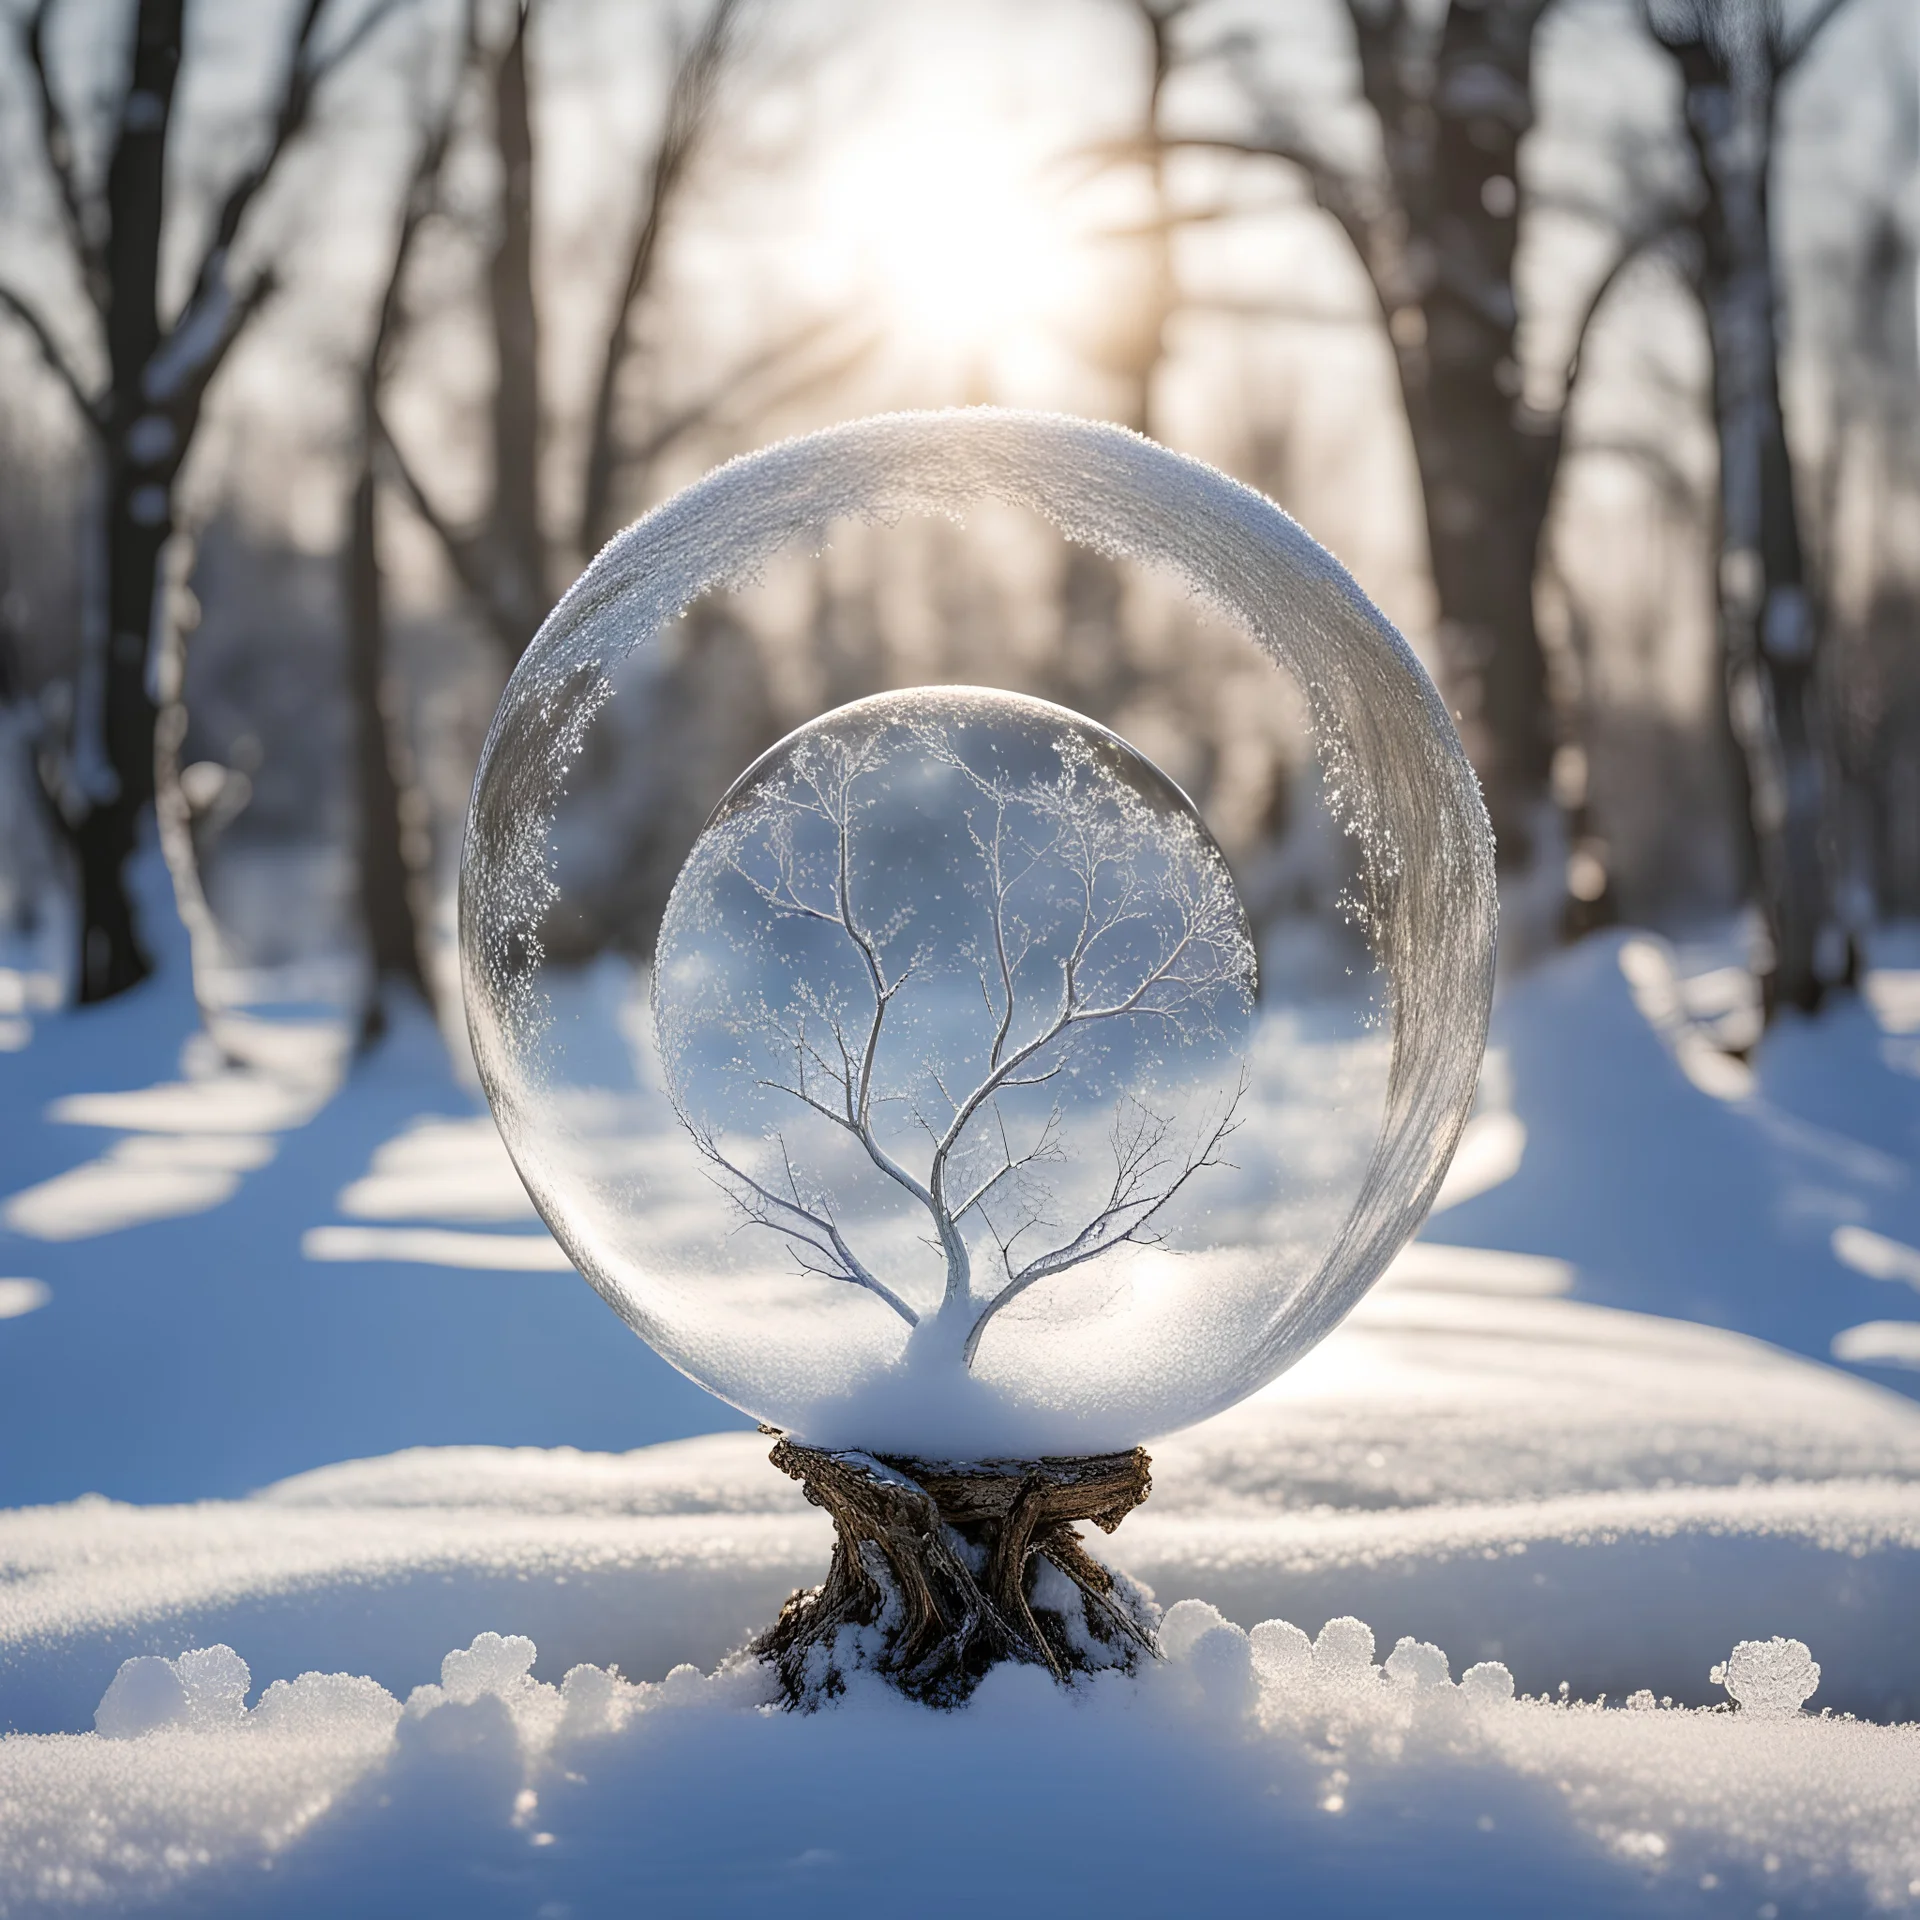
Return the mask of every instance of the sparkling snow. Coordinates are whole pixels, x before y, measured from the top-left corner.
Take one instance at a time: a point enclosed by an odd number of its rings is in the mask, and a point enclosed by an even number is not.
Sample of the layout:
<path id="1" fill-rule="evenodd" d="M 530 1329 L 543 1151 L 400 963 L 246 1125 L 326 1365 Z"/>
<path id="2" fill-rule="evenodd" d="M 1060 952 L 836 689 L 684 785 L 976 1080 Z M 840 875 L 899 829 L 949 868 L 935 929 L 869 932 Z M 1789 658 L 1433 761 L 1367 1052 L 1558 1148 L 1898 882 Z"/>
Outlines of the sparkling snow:
<path id="1" fill-rule="evenodd" d="M 1168 1612 L 1163 1666 L 1062 1696 L 1034 1672 L 1003 1672 L 950 1718 L 865 1692 L 810 1720 L 762 1712 L 752 1672 L 714 1670 L 827 1557 L 827 1525 L 720 1408 L 655 1362 L 562 1270 L 431 1036 L 404 1028 L 301 1122 L 231 1076 L 301 1080 L 296 1052 L 225 1068 L 188 1046 L 194 1011 L 159 991 L 94 1015 L 41 1018 L 0 1067 L 10 1117 L 83 1090 L 116 1097 L 9 1139 L 14 1199 L 153 1144 L 229 1187 L 194 1218 L 74 1211 L 72 1235 L 0 1232 L 0 1475 L 0 1543 L 0 1911 L 226 1914 L 1029 1913 L 1595 1914 L 1920 1912 L 1920 1375 L 1904 1357 L 1920 1326 L 1920 1075 L 1888 1052 L 1916 1030 L 1909 974 L 1871 974 L 1864 1000 L 1770 1033 L 1746 1082 L 1703 1087 L 1688 1061 L 1726 1011 L 1702 955 L 1591 940 L 1519 982 L 1501 1009 L 1480 1111 L 1440 1213 L 1343 1329 L 1278 1383 L 1213 1422 L 1155 1444 L 1153 1499 L 1098 1549 L 1151 1585 Z"/>

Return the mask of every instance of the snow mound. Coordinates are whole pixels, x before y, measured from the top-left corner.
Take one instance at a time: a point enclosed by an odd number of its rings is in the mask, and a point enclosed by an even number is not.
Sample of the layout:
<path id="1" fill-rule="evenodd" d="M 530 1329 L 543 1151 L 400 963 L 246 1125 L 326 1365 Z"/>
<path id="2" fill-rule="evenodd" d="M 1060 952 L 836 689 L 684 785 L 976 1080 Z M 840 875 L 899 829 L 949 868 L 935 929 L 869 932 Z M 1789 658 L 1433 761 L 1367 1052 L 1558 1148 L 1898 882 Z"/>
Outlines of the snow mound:
<path id="1" fill-rule="evenodd" d="M 1314 1639 L 1279 1619 L 1243 1631 L 1202 1602 L 1168 1610 L 1163 1661 L 1139 1677 L 1103 1676 L 1066 1693 L 1032 1669 L 1001 1669 L 960 1713 L 927 1713 L 857 1676 L 841 1706 L 808 1717 L 771 1712 L 762 1670 L 736 1662 L 711 1675 L 683 1665 L 651 1685 L 583 1664 L 556 1685 L 535 1680 L 529 1639 L 483 1632 L 402 1703 L 366 1679 L 308 1673 L 244 1706 L 246 1667 L 225 1646 L 127 1662 L 101 1702 L 103 1733 L 0 1739 L 0 1915 L 136 1907 L 201 1914 L 737 1915 L 865 1912 L 911 1888 L 916 1915 L 1191 1912 L 1196 1893 L 1216 1912 L 1287 1886 L 1289 1912 L 1537 1914 L 1547 1885 L 1557 1914 L 1750 1911 L 1806 1906 L 1901 1911 L 1920 1908 L 1920 1727 L 1877 1727 L 1797 1710 L 1811 1658 L 1798 1642 L 1740 1647 L 1724 1662 L 1739 1711 L 1517 1697 L 1505 1668 L 1482 1662 L 1455 1685 L 1441 1647 L 1404 1638 L 1380 1667 L 1367 1623 L 1339 1616 Z M 958 1830 L 993 1833 L 963 1872 L 925 1875 L 927 1852 Z M 103 1728 L 132 1699 L 171 1699 L 144 1727 Z"/>
<path id="2" fill-rule="evenodd" d="M 255 1499 L 280 1507 L 496 1509 L 524 1513 L 677 1515 L 711 1513 L 803 1513 L 811 1510 L 799 1485 L 767 1470 L 767 1441 L 756 1433 L 722 1433 L 671 1442 L 619 1455 L 590 1454 L 569 1448 L 416 1447 L 384 1458 L 341 1463 L 289 1478 L 262 1491 Z"/>
<path id="3" fill-rule="evenodd" d="M 1841 994 L 1814 1020 L 1787 1013 L 1766 1032 L 1748 1067 L 1725 1052 L 1704 989 L 1746 983 L 1725 967 L 1689 976 L 1699 957 L 1645 934 L 1618 931 L 1581 942 L 1512 982 L 1494 1018 L 1496 1048 L 1510 1066 L 1510 1110 L 1526 1132 L 1524 1159 L 1509 1179 L 1464 1199 L 1428 1227 L 1437 1237 L 1569 1260 L 1578 1268 L 1578 1299 L 1731 1326 L 1802 1354 L 1878 1370 L 1886 1385 L 1917 1394 L 1907 1257 L 1920 1247 L 1920 1086 L 1904 1036 L 1911 974 L 1870 973 L 1864 995 Z M 1835 1340 L 1863 1324 L 1890 1330 Z"/>
<path id="4" fill-rule="evenodd" d="M 1287 1379 L 1205 1426 L 1155 1445 L 1153 1498 L 1100 1551 L 1170 1604 L 1200 1599 L 1243 1627 L 1281 1615 L 1310 1628 L 1357 1612 L 1384 1636 L 1441 1646 L 1468 1665 L 1500 1661 L 1528 1692 L 1568 1683 L 1583 1696 L 1649 1689 L 1698 1706 L 1723 1698 L 1705 1676 L 1736 1642 L 1789 1633 L 1823 1649 L 1823 1703 L 1882 1720 L 1920 1716 L 1920 1410 L 1907 1400 L 1733 1334 L 1514 1291 L 1500 1262 L 1477 1293 L 1470 1250 L 1456 1249 L 1448 1284 L 1390 1285 Z M 488 1627 L 525 1636 L 542 1649 L 542 1682 L 588 1661 L 652 1681 L 686 1661 L 710 1668 L 826 1570 L 830 1525 L 767 1460 L 763 1436 L 731 1432 L 614 1455 L 561 1449 L 421 1448 L 302 1473 L 245 1501 L 160 1508 L 92 1501 L 0 1514 L 0 1726 L 48 1732 L 82 1727 L 121 1660 L 220 1641 L 240 1649 L 262 1680 L 335 1667 L 368 1674 L 398 1694 L 432 1673 L 442 1650 Z"/>

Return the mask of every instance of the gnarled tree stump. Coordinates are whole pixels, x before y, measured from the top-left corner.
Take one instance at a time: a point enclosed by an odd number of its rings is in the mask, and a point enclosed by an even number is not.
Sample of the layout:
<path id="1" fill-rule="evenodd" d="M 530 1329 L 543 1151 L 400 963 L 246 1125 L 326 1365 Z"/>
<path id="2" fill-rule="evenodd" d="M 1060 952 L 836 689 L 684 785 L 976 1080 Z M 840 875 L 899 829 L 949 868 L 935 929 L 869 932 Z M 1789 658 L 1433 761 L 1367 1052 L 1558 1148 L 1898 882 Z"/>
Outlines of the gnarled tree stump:
<path id="1" fill-rule="evenodd" d="M 811 1449 L 780 1437 L 770 1456 L 836 1523 L 835 1549 L 825 1585 L 792 1595 L 777 1622 L 748 1649 L 776 1669 L 789 1705 L 809 1709 L 844 1690 L 846 1672 L 868 1669 L 926 1705 L 957 1706 L 995 1664 L 1014 1660 L 1045 1667 L 1059 1680 L 1114 1667 L 1130 1669 L 1152 1653 L 1156 1613 L 1143 1590 L 1090 1557 L 1072 1523 L 1087 1519 L 1109 1534 L 1150 1492 L 1150 1462 L 1144 1451 L 1077 1458 L 950 1463 Z"/>

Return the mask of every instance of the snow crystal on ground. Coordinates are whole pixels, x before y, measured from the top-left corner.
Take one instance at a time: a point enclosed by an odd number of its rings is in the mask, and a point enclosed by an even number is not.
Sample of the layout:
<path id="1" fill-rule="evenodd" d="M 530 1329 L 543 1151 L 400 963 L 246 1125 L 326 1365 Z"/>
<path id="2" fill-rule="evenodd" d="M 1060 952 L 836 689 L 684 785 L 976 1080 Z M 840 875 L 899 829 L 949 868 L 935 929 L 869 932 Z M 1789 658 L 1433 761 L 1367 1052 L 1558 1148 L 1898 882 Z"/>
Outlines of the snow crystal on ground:
<path id="1" fill-rule="evenodd" d="M 1920 1730 L 1806 1716 L 1771 1695 L 1736 1712 L 1516 1697 L 1504 1668 L 1481 1663 L 1455 1684 L 1443 1649 L 1405 1638 L 1378 1664 L 1372 1628 L 1344 1615 L 1309 1637 L 1279 1620 L 1245 1632 L 1193 1600 L 1168 1613 L 1165 1661 L 1138 1679 L 1107 1676 L 1066 1694 L 1033 1669 L 1001 1669 L 960 1714 L 934 1715 L 858 1679 L 843 1704 L 811 1717 L 773 1712 L 758 1668 L 677 1669 L 650 1686 L 583 1664 L 556 1686 L 533 1679 L 534 1643 L 489 1632 L 442 1659 L 439 1678 L 400 1702 L 363 1679 L 308 1674 L 242 1707 L 245 1667 L 223 1646 L 134 1667 L 156 1706 L 138 1726 L 114 1716 L 132 1690 L 125 1669 L 102 1702 L 103 1733 L 0 1740 L 0 1915 L 101 1906 L 210 1914 L 714 1915 L 905 1910 L 924 1916 L 1085 1912 L 1156 1916 L 1280 1899 L 1292 1913 L 1516 1915 L 1920 1908 Z M 1779 1674 L 1776 1650 L 1740 1647 L 1728 1669 Z"/>
<path id="2" fill-rule="evenodd" d="M 1920 969 L 1869 974 L 1865 999 L 1770 1031 L 1749 1072 L 1709 1058 L 1720 983 L 1687 954 L 1621 935 L 1582 944 L 1519 981 L 1500 1011 L 1481 1103 L 1430 1236 L 1306 1364 L 1224 1417 L 1155 1445 L 1155 1495 L 1101 1550 L 1157 1589 L 1175 1657 L 1143 1681 L 1062 1697 L 1034 1673 L 996 1675 L 965 1714 L 941 1719 L 871 1694 L 807 1722 L 755 1710 L 752 1679 L 702 1677 L 827 1561 L 828 1529 L 746 1431 L 679 1440 L 728 1416 L 619 1330 L 554 1257 L 432 1034 L 406 1024 L 302 1125 L 333 1065 L 245 1027 L 240 1067 L 208 1056 L 176 977 L 101 1009 L 40 1022 L 0 1064 L 4 1110 L 61 1115 L 10 1135 L 9 1192 L 29 1198 L 0 1250 L 0 1493 L 68 1503 L 0 1514 L 0 1729 L 0 1913 L 110 1908 L 316 1915 L 891 1912 L 911 1882 L 916 1912 L 1182 1913 L 1251 1904 L 1327 1914 L 1891 1911 L 1920 1907 L 1916 1729 L 1920 1702 L 1920 1434 L 1920 1204 Z M 105 1230 L 143 1191 L 208 1210 Z M 90 1485 L 144 1500 L 244 1493 L 253 1498 L 138 1508 L 71 1496 Z M 627 1448 L 429 1445 L 452 1438 Z M 924 1874 L 961 1848 L 966 1872 Z"/>

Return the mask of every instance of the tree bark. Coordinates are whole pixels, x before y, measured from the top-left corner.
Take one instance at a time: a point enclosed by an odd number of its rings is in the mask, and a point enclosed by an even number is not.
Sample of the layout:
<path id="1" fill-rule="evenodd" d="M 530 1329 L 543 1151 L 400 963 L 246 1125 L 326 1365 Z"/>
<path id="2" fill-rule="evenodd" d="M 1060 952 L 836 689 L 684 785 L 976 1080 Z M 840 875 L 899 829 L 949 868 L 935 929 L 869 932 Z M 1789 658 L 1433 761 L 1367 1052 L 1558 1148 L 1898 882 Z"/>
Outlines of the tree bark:
<path id="1" fill-rule="evenodd" d="M 777 1622 L 748 1649 L 774 1668 L 789 1706 L 812 1710 L 844 1691 L 848 1671 L 866 1668 L 923 1705 L 961 1705 L 991 1668 L 1007 1660 L 1042 1666 L 1058 1680 L 1115 1667 L 1130 1670 L 1152 1653 L 1153 1610 L 1141 1591 L 1088 1556 L 1072 1523 L 1087 1519 L 1110 1534 L 1150 1490 L 1150 1463 L 1144 1451 L 1070 1459 L 944 1463 L 805 1448 L 782 1437 L 770 1457 L 834 1518 L 837 1540 L 825 1585 L 791 1597 Z M 1043 1563 L 1071 1584 L 1047 1598 L 1040 1589 Z"/>
<path id="2" fill-rule="evenodd" d="M 456 62 L 436 117 L 426 124 L 406 193 L 370 340 L 360 374 L 358 459 L 348 510 L 348 539 L 342 558 L 341 598 L 345 618 L 347 683 L 354 720 L 359 894 L 370 978 L 360 1026 L 363 1045 L 385 1030 L 386 988 L 397 983 L 431 1005 L 432 993 L 424 958 L 419 894 L 431 860 L 425 800 L 415 780 L 403 701 L 390 661 L 386 598 L 379 540 L 379 468 L 391 449 L 382 424 L 381 396 L 406 332 L 405 282 L 414 247 L 425 224 L 436 211 L 462 89 L 477 50 L 475 5 L 469 0 L 463 10 Z M 525 127 L 523 72 L 520 124 Z"/>
<path id="3" fill-rule="evenodd" d="M 396 763 L 411 763 L 402 743 L 404 721 L 388 667 L 384 586 L 378 544 L 378 491 L 369 432 L 351 499 L 343 594 L 347 617 L 348 684 L 355 725 L 360 900 L 372 979 L 362 1021 L 363 1039 L 374 1038 L 384 1025 L 384 989 L 394 983 L 414 991 L 424 1004 L 431 998 L 421 956 L 419 922 L 414 899 L 418 862 L 406 857 L 411 838 Z"/>
<path id="4" fill-rule="evenodd" d="M 106 182 L 105 322 L 110 388 L 105 420 L 107 621 L 98 743 L 106 768 L 102 784 L 71 829 L 82 890 L 78 996 L 83 1003 L 100 1002 L 139 983 L 152 968 L 135 921 L 123 870 L 135 846 L 140 818 L 153 801 L 155 708 L 146 669 L 162 558 L 172 531 L 171 486 L 178 465 L 180 433 L 167 413 L 150 411 L 141 380 L 162 340 L 158 301 L 166 144 L 183 42 L 183 0 L 139 0 L 130 72 Z M 135 435 L 148 417 L 159 423 Z"/>
<path id="5" fill-rule="evenodd" d="M 104 335 L 109 380 L 103 395 L 92 396 L 28 297 L 0 285 L 0 303 L 26 324 L 98 441 L 104 473 L 105 513 L 99 554 L 106 576 L 97 710 L 78 722 L 89 731 L 76 758 L 94 767 L 64 813 L 82 884 L 77 992 L 83 1003 L 105 999 L 137 983 L 150 969 L 127 892 L 124 868 L 155 792 L 154 633 L 164 556 L 173 532 L 173 489 L 212 379 L 245 326 L 273 288 L 268 273 L 239 286 L 232 272 L 233 248 L 247 214 L 284 152 L 306 123 L 320 76 L 377 25 L 385 9 L 369 7 L 322 61 L 312 56 L 323 0 L 302 0 L 268 140 L 258 158 L 238 173 L 221 201 L 184 305 L 165 326 L 159 312 L 167 149 L 183 43 L 184 0 L 140 0 L 133 18 L 131 55 L 99 208 L 88 206 L 75 173 L 74 150 L 46 61 L 45 29 L 52 0 L 41 0 L 28 25 L 27 47 L 40 95 L 42 146 L 78 268 Z"/>
<path id="6" fill-rule="evenodd" d="M 1779 394 L 1778 279 L 1770 226 L 1769 181 L 1780 78 L 1807 43 L 1785 47 L 1774 7 L 1699 0 L 1678 19 L 1653 18 L 1654 32 L 1680 72 L 1686 129 L 1698 170 L 1696 283 L 1710 342 L 1712 402 L 1720 455 L 1716 589 L 1728 715 L 1744 766 L 1755 873 L 1773 954 L 1762 981 L 1767 1005 L 1813 1009 L 1846 969 L 1848 943 L 1835 911 L 1825 847 L 1825 761 L 1817 681 L 1819 624 L 1807 581 L 1795 480 Z"/>
<path id="7" fill-rule="evenodd" d="M 515 658 L 530 640 L 551 605 L 548 553 L 540 509 L 541 398 L 538 328 L 533 276 L 534 152 L 527 53 L 531 0 L 521 0 L 507 44 L 495 68 L 493 92 L 496 157 L 500 172 L 497 237 L 489 274 L 490 308 L 496 355 L 496 378 L 492 400 L 494 485 L 488 531 L 494 589 L 507 629 L 518 636 Z"/>
<path id="8" fill-rule="evenodd" d="M 1373 222 L 1369 252 L 1390 335 L 1419 475 L 1439 617 L 1437 637 L 1443 678 L 1486 797 L 1503 870 L 1532 865 L 1555 736 L 1546 663 L 1535 620 L 1533 589 L 1560 446 L 1559 418 L 1533 413 L 1521 399 L 1513 267 L 1518 231 L 1518 150 L 1533 121 L 1531 55 L 1544 0 L 1453 1 L 1431 51 L 1416 45 L 1416 26 L 1399 0 L 1385 11 L 1351 0 L 1364 94 L 1379 120 L 1398 223 Z"/>
<path id="9" fill-rule="evenodd" d="M 609 318 L 589 420 L 589 440 L 583 470 L 578 546 L 588 558 L 616 531 L 615 500 L 623 453 L 618 417 L 622 376 L 633 347 L 634 317 L 650 291 L 658 267 L 666 226 L 677 196 L 707 128 L 721 76 L 732 53 L 734 31 L 742 0 L 713 0 L 703 24 L 675 68 L 664 105 L 661 129 L 653 150 L 640 211 L 628 251 L 625 276 Z"/>

